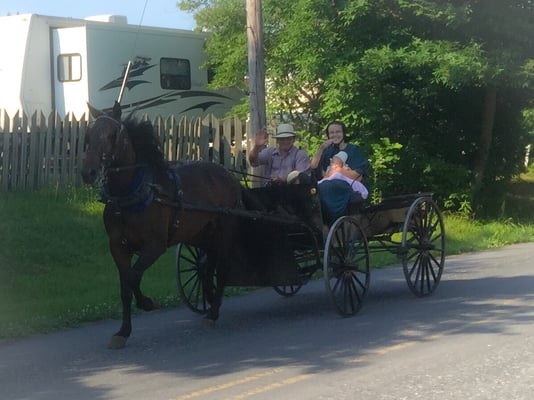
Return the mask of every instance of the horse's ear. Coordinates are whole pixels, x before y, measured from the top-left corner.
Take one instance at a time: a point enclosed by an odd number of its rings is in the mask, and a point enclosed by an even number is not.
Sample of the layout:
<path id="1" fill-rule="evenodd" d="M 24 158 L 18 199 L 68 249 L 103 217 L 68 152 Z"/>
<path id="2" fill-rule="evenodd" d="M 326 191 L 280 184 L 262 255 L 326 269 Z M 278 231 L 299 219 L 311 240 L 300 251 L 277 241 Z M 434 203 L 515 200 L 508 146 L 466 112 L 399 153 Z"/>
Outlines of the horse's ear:
<path id="1" fill-rule="evenodd" d="M 90 111 L 91 116 L 96 119 L 98 117 L 104 114 L 103 111 L 99 110 L 95 108 L 88 102 L 87 103 L 88 107 Z"/>
<path id="2" fill-rule="evenodd" d="M 113 118 L 119 121 L 121 120 L 121 116 L 122 112 L 121 107 L 118 101 L 115 101 L 112 111 L 112 114 Z"/>

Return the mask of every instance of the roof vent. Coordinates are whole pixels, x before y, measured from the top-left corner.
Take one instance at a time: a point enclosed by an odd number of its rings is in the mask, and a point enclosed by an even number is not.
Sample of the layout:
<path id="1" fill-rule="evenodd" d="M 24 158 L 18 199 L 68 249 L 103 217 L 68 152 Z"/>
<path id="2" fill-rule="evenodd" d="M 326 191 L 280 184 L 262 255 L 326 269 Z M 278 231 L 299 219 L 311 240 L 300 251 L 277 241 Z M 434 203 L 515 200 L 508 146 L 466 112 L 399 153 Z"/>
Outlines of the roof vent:
<path id="1" fill-rule="evenodd" d="M 113 15 L 107 14 L 109 15 L 99 15 L 86 17 L 85 20 L 103 22 L 105 22 L 117 24 L 127 24 L 127 16 L 119 15 Z"/>

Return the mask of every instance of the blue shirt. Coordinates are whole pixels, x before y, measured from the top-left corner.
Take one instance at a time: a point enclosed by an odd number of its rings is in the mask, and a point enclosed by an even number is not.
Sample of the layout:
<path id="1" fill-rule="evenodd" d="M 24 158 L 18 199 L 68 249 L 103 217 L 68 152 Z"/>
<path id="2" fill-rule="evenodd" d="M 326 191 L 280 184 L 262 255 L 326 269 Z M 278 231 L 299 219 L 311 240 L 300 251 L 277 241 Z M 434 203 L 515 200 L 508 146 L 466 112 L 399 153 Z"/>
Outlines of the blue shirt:
<path id="1" fill-rule="evenodd" d="M 270 178 L 279 177 L 286 179 L 289 172 L 296 170 L 303 172 L 309 172 L 311 161 L 306 152 L 293 146 L 286 155 L 282 156 L 279 151 L 278 147 L 266 147 L 259 152 L 257 160 L 252 166 L 266 165 L 267 167 L 266 173 Z"/>

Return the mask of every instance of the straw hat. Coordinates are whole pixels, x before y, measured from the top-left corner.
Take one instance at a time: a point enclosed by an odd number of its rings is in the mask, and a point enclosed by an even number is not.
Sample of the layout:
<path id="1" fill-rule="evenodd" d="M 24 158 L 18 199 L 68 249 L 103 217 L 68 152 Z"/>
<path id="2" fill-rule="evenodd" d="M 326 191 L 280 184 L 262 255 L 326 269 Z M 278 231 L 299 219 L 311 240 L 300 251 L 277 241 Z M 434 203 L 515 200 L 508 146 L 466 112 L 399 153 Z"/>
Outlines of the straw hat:
<path id="1" fill-rule="evenodd" d="M 276 135 L 272 136 L 275 138 L 280 138 L 295 137 L 296 135 L 295 131 L 294 130 L 293 125 L 289 124 L 279 124 L 277 128 Z"/>
<path id="2" fill-rule="evenodd" d="M 290 172 L 287 177 L 286 180 L 288 184 L 299 183 L 298 180 L 300 173 L 300 171 L 296 170 L 294 170 Z"/>

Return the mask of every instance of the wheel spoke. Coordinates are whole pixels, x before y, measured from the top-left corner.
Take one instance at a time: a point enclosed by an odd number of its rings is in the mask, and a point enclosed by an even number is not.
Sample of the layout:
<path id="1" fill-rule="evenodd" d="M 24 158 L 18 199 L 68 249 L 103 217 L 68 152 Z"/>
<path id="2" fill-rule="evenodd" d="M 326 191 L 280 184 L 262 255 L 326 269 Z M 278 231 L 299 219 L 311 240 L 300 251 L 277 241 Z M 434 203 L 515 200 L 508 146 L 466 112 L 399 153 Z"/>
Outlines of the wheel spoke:
<path id="1" fill-rule="evenodd" d="M 422 257 L 421 266 L 421 272 L 420 291 L 421 293 L 425 293 L 425 285 L 427 285 L 429 291 L 431 289 L 428 287 L 429 283 L 429 277 L 426 259 L 425 257 Z"/>
<path id="2" fill-rule="evenodd" d="M 353 274 L 353 279 L 358 285 L 361 290 L 361 291 L 365 291 L 366 289 L 365 283 L 362 280 L 358 274 Z M 365 279 L 366 275 L 364 274 L 359 274 L 362 275 Z"/>
<path id="3" fill-rule="evenodd" d="M 352 290 L 356 296 L 357 302 L 361 303 L 360 291 L 359 288 L 363 290 L 364 288 L 361 281 L 360 281 L 356 275 L 352 275 L 351 277 L 350 284 Z"/>
<path id="4" fill-rule="evenodd" d="M 429 258 L 431 262 L 435 265 L 438 270 L 440 266 L 440 262 L 434 257 L 434 254 L 430 253 L 429 254 Z M 442 251 L 439 251 L 440 255 L 442 254 Z"/>
<path id="5" fill-rule="evenodd" d="M 412 266 L 409 270 L 408 272 L 408 276 L 410 281 L 413 281 L 412 276 L 417 267 L 420 262 L 421 255 L 419 252 L 415 252 L 414 255 L 416 255 L 415 261 L 413 262 Z"/>
<path id="6" fill-rule="evenodd" d="M 176 267 L 176 279 L 181 299 L 192 311 L 203 314 L 208 310 L 208 297 L 209 293 L 206 293 L 204 282 L 206 278 L 206 270 L 207 255 L 202 249 L 192 246 L 181 244 L 177 246 Z M 213 291 L 216 287 L 216 272 L 213 275 Z"/>
<path id="7" fill-rule="evenodd" d="M 429 256 L 427 259 L 428 269 L 432 276 L 433 281 L 434 283 L 437 279 L 437 277 L 434 266 L 433 265 L 432 261 L 435 260 L 431 254 L 429 254 Z"/>

